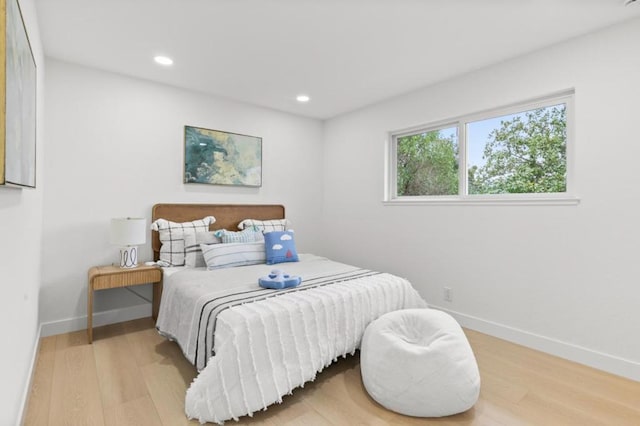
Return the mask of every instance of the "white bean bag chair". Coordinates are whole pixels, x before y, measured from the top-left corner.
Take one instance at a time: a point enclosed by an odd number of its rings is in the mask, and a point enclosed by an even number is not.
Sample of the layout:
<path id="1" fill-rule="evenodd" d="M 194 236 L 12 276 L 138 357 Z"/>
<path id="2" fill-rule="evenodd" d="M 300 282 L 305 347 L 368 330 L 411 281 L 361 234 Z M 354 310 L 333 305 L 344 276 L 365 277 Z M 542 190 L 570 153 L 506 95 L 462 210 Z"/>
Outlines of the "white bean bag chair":
<path id="1" fill-rule="evenodd" d="M 477 402 L 480 389 L 480 376 L 473 352 L 460 326 L 449 314 L 433 309 L 408 309 L 387 313 L 371 323 L 365 331 L 361 346 L 361 373 L 364 385 L 371 397 L 386 408 L 405 415 L 420 417 L 438 417 L 451 415 L 468 410 Z"/>

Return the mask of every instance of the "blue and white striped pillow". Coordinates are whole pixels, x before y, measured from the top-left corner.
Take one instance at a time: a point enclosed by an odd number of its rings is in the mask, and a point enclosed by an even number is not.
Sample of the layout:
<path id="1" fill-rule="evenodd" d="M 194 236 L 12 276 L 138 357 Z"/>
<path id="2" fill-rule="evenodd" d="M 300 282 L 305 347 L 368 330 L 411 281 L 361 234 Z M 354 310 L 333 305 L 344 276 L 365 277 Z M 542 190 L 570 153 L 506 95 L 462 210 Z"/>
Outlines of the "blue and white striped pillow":
<path id="1" fill-rule="evenodd" d="M 241 243 L 260 242 L 264 242 L 264 237 L 261 231 L 252 226 L 241 231 L 235 232 L 224 229 L 217 231 L 215 235 L 222 240 L 222 243 Z"/>
<path id="2" fill-rule="evenodd" d="M 203 257 L 209 270 L 259 264 L 264 264 L 266 260 L 265 246 L 264 242 L 254 242 L 250 243 L 208 244 L 201 244 Z"/>
<path id="3" fill-rule="evenodd" d="M 266 232 L 279 231 L 284 231 L 289 229 L 289 223 L 288 219 L 275 219 L 267 220 L 245 219 L 238 224 L 238 229 L 246 229 L 252 227 L 260 231 Z"/>

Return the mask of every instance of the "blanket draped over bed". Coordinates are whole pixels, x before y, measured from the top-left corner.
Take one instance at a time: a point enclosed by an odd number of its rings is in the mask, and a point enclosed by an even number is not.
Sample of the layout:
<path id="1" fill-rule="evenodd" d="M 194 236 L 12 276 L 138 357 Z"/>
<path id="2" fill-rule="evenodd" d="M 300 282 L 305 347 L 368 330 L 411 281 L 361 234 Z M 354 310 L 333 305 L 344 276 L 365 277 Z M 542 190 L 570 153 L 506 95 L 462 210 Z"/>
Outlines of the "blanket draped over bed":
<path id="1" fill-rule="evenodd" d="M 272 270 L 272 266 L 260 265 L 211 271 L 191 268 L 166 277 L 157 327 L 163 335 L 178 342 L 188 360 L 201 370 L 186 393 L 185 412 L 191 418 L 219 423 L 266 408 L 308 381 L 314 380 L 317 374 L 342 355 L 353 354 L 359 346 L 365 329 L 370 322 L 387 312 L 406 308 L 427 307 L 425 303 L 408 281 L 390 274 L 374 272 L 335 262 L 314 255 L 303 255 L 300 262 L 283 264 L 282 268 L 289 274 L 302 276 L 303 282 L 299 287 L 282 290 L 262 289 L 257 284 L 257 279 Z"/>

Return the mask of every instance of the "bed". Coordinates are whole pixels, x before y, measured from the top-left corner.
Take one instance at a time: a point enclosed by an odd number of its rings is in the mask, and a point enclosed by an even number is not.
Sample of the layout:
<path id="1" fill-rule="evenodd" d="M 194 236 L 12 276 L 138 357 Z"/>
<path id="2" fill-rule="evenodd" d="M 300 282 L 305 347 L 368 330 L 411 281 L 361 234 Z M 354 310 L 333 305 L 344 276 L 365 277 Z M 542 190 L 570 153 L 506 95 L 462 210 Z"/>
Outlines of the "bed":
<path id="1" fill-rule="evenodd" d="M 186 393 L 185 410 L 188 417 L 204 422 L 222 423 L 266 408 L 310 380 L 339 357 L 354 353 L 358 349 L 366 326 L 384 313 L 400 309 L 427 307 L 425 303 L 408 281 L 394 275 L 367 270 L 310 254 L 300 254 L 298 262 L 274 265 L 259 264 L 210 271 L 205 268 L 186 268 L 165 273 L 162 286 L 154 299 L 162 301 L 153 310 L 158 312 L 156 327 L 162 335 L 177 342 L 186 357 L 200 372 Z M 161 204 L 153 208 L 153 220 L 161 218 L 177 222 L 186 222 L 212 215 L 216 220 L 209 229 L 235 229 L 243 219 L 285 219 L 284 207 L 277 205 L 211 205 Z M 257 285 L 258 278 L 267 274 L 275 267 L 303 277 L 299 287 L 277 290 L 265 289 Z M 155 231 L 152 236 L 153 256 L 158 259 L 161 244 Z"/>

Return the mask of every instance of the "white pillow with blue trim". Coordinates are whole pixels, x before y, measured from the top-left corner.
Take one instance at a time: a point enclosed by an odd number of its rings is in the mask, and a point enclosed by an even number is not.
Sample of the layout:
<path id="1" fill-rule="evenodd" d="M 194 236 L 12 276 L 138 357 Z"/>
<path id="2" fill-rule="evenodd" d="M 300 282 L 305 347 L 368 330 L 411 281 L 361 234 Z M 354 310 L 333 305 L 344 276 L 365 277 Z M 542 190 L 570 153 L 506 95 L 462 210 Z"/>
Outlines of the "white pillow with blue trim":
<path id="1" fill-rule="evenodd" d="M 215 232 L 198 232 L 192 233 L 185 233 L 184 239 L 185 249 L 184 247 L 185 255 L 185 266 L 193 268 L 198 267 L 207 267 L 202 253 L 201 244 L 219 244 L 223 241 L 215 235 Z"/>
<path id="2" fill-rule="evenodd" d="M 251 243 L 206 244 L 201 244 L 202 253 L 208 269 L 210 270 L 260 264 L 264 264 L 266 259 L 265 254 L 265 246 L 264 242 L 253 242 Z"/>

